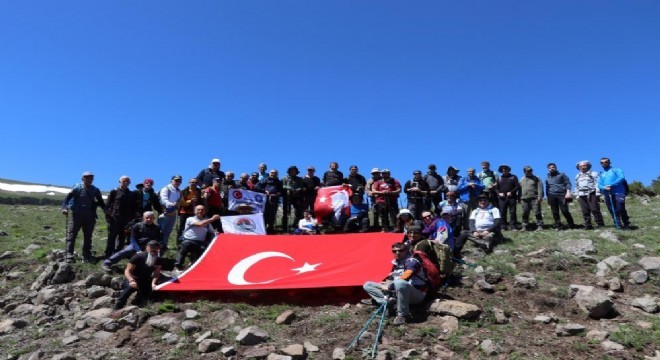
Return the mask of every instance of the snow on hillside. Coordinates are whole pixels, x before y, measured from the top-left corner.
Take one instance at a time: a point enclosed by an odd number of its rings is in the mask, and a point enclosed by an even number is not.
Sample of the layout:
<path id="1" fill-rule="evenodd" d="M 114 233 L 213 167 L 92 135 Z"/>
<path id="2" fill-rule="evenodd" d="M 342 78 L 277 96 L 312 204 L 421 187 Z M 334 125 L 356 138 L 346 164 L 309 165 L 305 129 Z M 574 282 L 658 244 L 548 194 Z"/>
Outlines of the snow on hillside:
<path id="1" fill-rule="evenodd" d="M 13 192 L 18 192 L 37 193 L 49 195 L 54 195 L 57 193 L 63 194 L 67 194 L 72 190 L 69 188 L 65 188 L 53 186 L 44 185 L 14 184 L 9 184 L 0 182 L 0 190 L 3 190 Z"/>

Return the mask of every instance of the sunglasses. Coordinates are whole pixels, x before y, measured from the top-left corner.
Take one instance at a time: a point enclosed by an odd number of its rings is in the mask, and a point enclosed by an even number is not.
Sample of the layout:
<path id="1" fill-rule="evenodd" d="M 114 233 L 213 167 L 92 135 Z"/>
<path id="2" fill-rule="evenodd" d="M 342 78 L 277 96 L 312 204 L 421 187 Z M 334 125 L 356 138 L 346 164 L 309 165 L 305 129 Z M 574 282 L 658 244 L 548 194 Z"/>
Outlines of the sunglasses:
<path id="1" fill-rule="evenodd" d="M 400 253 L 405 251 L 405 249 L 392 249 L 392 253 Z"/>

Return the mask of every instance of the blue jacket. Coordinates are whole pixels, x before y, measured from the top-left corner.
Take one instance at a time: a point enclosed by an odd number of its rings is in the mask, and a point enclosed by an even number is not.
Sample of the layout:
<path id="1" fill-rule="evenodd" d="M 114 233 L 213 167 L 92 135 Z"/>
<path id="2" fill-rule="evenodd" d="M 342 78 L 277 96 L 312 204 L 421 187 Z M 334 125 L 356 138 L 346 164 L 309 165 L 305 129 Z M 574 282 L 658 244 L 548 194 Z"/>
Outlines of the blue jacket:
<path id="1" fill-rule="evenodd" d="M 625 188 L 623 183 L 625 179 L 624 172 L 620 169 L 611 167 L 606 170 L 602 171 L 599 175 L 598 180 L 598 187 L 602 193 L 608 193 L 605 189 L 606 186 L 611 186 L 610 193 L 615 194 L 625 194 Z"/>
<path id="2" fill-rule="evenodd" d="M 475 198 L 482 194 L 484 189 L 484 186 L 479 178 L 475 176 L 475 177 L 471 179 L 466 176 L 461 178 L 458 183 L 457 191 L 462 202 L 468 202 L 471 198 Z M 469 186 L 470 182 L 474 183 L 475 187 L 471 189 Z"/>

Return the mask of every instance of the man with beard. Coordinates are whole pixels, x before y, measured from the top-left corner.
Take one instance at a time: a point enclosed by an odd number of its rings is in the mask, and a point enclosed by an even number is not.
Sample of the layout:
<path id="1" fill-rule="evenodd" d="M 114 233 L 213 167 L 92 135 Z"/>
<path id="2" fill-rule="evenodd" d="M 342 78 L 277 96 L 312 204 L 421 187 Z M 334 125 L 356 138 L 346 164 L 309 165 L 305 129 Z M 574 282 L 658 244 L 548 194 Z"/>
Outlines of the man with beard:
<path id="1" fill-rule="evenodd" d="M 107 272 L 111 272 L 111 266 L 123 259 L 130 258 L 138 252 L 140 251 L 144 251 L 148 242 L 152 240 L 158 241 L 162 238 L 160 227 L 155 222 L 155 214 L 151 211 L 147 211 L 143 213 L 142 221 L 132 226 L 129 244 L 123 249 L 117 252 L 112 256 L 104 261 L 102 265 L 102 269 Z"/>
<path id="2" fill-rule="evenodd" d="M 283 202 L 282 226 L 285 233 L 288 233 L 289 218 L 291 214 L 291 207 L 293 207 L 294 217 L 292 224 L 297 224 L 303 216 L 304 204 L 303 189 L 304 185 L 301 177 L 298 176 L 299 172 L 298 168 L 295 166 L 290 166 L 287 170 L 287 175 L 282 180 L 282 186 L 284 191 Z"/>
<path id="3" fill-rule="evenodd" d="M 501 230 L 518 230 L 516 208 L 520 187 L 518 177 L 515 175 L 511 174 L 511 167 L 504 164 L 499 166 L 498 170 L 501 174 L 501 175 L 497 183 L 497 189 L 499 201 L 499 211 L 501 215 L 502 225 Z M 510 222 L 507 221 L 507 211 L 509 215 Z"/>
<path id="4" fill-rule="evenodd" d="M 133 191 L 134 196 L 137 204 L 136 209 L 136 217 L 142 217 L 145 211 L 156 211 L 159 213 L 163 213 L 162 205 L 160 204 L 160 200 L 158 196 L 153 189 L 154 181 L 148 178 L 143 181 L 142 186 Z"/>
<path id="5" fill-rule="evenodd" d="M 372 188 L 372 192 L 376 197 L 376 205 L 381 222 L 382 227 L 382 231 L 392 231 L 395 225 L 399 210 L 397 202 L 401 190 L 401 186 L 398 180 L 390 176 L 390 171 L 387 169 L 383 169 L 381 173 L 382 179 L 374 183 Z"/>
<path id="6" fill-rule="evenodd" d="M 442 195 L 444 192 L 444 181 L 441 175 L 438 174 L 436 170 L 437 169 L 435 164 L 430 164 L 428 167 L 428 171 L 426 175 L 424 175 L 423 179 L 427 184 L 429 188 L 429 193 L 425 200 L 425 209 L 423 210 L 429 211 L 434 210 L 438 215 L 439 211 L 439 205 L 442 200 Z"/>
<path id="7" fill-rule="evenodd" d="M 423 211 L 425 211 L 424 199 L 431 193 L 427 183 L 423 180 L 420 169 L 413 172 L 413 179 L 406 181 L 403 192 L 407 195 L 407 209 L 410 210 L 414 218 L 419 220 Z"/>
<path id="8" fill-rule="evenodd" d="M 553 218 L 554 224 L 554 229 L 563 231 L 564 227 L 561 223 L 561 219 L 559 213 L 561 211 L 571 229 L 575 227 L 574 221 L 568 209 L 568 204 L 572 199 L 570 191 L 571 191 L 571 183 L 569 178 L 566 174 L 558 172 L 557 168 L 555 163 L 549 163 L 547 166 L 549 172 L 545 182 L 546 188 L 546 194 Z"/>
<path id="9" fill-rule="evenodd" d="M 118 310 L 124 307 L 128 299 L 133 292 L 137 292 L 135 299 L 133 303 L 139 306 L 144 304 L 148 300 L 152 290 L 157 284 L 160 274 L 162 261 L 159 256 L 160 244 L 157 240 L 150 240 L 146 246 L 146 251 L 135 254 L 130 260 L 124 272 L 125 278 L 122 284 L 122 290 L 113 310 Z"/>
<path id="10" fill-rule="evenodd" d="M 338 163 L 334 161 L 330 163 L 330 169 L 323 174 L 322 183 L 324 187 L 334 186 L 338 185 L 342 185 L 344 177 L 342 172 L 338 170 Z"/>

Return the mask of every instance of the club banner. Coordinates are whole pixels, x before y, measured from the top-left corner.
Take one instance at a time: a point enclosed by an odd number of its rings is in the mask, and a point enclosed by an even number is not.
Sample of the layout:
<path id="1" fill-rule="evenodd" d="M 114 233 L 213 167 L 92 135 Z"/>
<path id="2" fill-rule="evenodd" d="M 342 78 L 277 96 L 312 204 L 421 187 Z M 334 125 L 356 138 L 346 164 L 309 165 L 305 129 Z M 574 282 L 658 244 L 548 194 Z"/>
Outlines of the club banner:
<path id="1" fill-rule="evenodd" d="M 366 281 L 381 281 L 388 275 L 391 269 L 393 256 L 391 249 L 392 244 L 401 240 L 401 234 L 391 233 L 366 233 L 362 234 L 316 235 L 303 236 L 291 235 L 274 235 L 251 237 L 233 234 L 219 234 L 199 260 L 177 278 L 158 286 L 157 290 L 170 291 L 246 290 L 265 289 L 294 289 L 362 286 Z"/>
<path id="2" fill-rule="evenodd" d="M 222 228 L 224 233 L 232 234 L 253 235 L 266 235 L 263 214 L 251 214 L 249 215 L 225 216 L 221 217 Z"/>
<path id="3" fill-rule="evenodd" d="M 245 204 L 250 205 L 253 209 L 252 213 L 263 213 L 266 200 L 266 196 L 264 194 L 248 190 L 238 189 L 229 189 L 228 200 L 229 210 L 236 210 L 240 205 Z"/>

